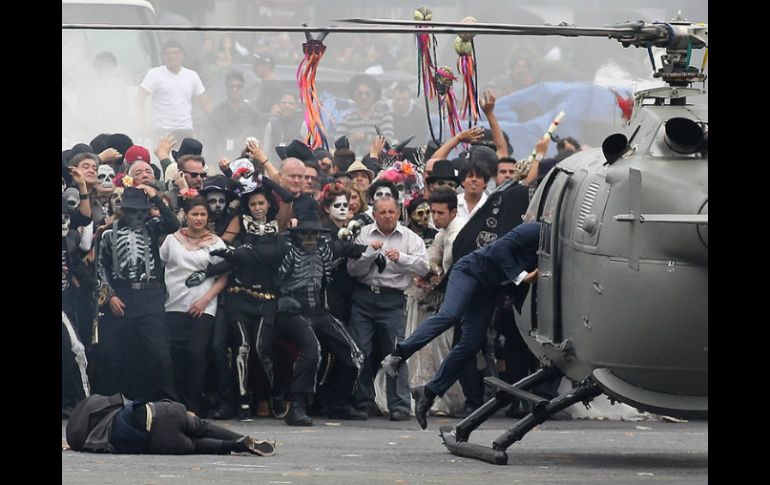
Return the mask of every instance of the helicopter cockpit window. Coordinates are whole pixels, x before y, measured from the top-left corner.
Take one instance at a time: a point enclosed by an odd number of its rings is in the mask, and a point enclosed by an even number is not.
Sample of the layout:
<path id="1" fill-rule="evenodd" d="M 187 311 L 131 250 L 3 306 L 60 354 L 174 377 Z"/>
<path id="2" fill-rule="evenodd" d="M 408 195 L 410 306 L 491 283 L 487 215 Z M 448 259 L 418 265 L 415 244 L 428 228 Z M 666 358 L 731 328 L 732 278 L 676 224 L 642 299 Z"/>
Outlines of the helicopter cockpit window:
<path id="1" fill-rule="evenodd" d="M 701 151 L 697 151 L 691 154 L 685 154 L 677 152 L 670 148 L 665 139 L 665 123 L 662 123 L 659 127 L 650 148 L 650 156 L 658 158 L 671 158 L 686 159 L 703 158 Z M 704 133 L 708 131 L 708 122 L 696 122 L 703 129 Z"/>

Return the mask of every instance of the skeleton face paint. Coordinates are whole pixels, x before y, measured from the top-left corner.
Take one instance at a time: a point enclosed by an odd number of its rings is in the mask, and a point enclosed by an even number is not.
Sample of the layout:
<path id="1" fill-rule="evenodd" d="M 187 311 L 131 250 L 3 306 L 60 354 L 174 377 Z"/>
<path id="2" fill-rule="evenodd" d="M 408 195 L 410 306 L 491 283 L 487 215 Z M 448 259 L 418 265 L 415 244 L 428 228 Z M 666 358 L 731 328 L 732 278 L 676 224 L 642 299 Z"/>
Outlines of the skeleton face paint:
<path id="1" fill-rule="evenodd" d="M 141 229 L 147 217 L 147 211 L 143 209 L 132 209 L 126 208 L 122 210 L 123 214 L 120 220 L 124 220 L 126 222 L 126 226 L 132 229 Z"/>
<path id="2" fill-rule="evenodd" d="M 373 199 L 376 200 L 385 197 L 393 198 L 393 196 L 390 188 L 385 186 L 381 186 L 376 189 Z"/>
<path id="3" fill-rule="evenodd" d="M 67 234 L 69 230 L 71 217 L 69 213 L 62 212 L 62 237 L 66 237 Z"/>
<path id="4" fill-rule="evenodd" d="M 343 194 L 335 198 L 332 203 L 329 207 L 329 215 L 332 220 L 343 221 L 347 218 L 349 205 L 347 198 Z"/>
<path id="5" fill-rule="evenodd" d="M 104 164 L 98 167 L 97 172 L 97 180 L 102 188 L 111 188 L 113 185 L 113 181 L 115 174 L 113 168 L 108 165 Z"/>
<path id="6" fill-rule="evenodd" d="M 212 191 L 207 194 L 206 197 L 211 214 L 214 219 L 219 219 L 223 214 L 227 204 L 226 197 L 224 192 L 218 191 Z"/>
<path id="7" fill-rule="evenodd" d="M 122 187 L 117 187 L 113 192 L 110 198 L 110 202 L 111 212 L 113 215 L 121 213 L 122 195 L 124 190 Z"/>
<path id="8" fill-rule="evenodd" d="M 423 228 L 427 227 L 429 222 L 430 209 L 428 203 L 422 202 L 415 209 L 410 216 L 411 221 L 416 225 Z"/>
<path id="9" fill-rule="evenodd" d="M 310 231 L 298 231 L 294 234 L 296 234 L 298 242 L 302 245 L 304 249 L 307 253 L 314 253 L 317 247 L 318 237 L 318 233 Z"/>

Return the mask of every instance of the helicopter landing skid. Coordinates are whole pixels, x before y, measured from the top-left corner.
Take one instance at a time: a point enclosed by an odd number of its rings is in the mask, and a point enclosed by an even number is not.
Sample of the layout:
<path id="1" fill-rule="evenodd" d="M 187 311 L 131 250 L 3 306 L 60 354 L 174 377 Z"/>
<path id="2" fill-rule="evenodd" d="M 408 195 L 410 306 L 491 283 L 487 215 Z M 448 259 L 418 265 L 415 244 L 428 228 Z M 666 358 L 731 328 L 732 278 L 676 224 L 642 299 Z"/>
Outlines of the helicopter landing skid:
<path id="1" fill-rule="evenodd" d="M 452 454 L 476 459 L 499 465 L 506 465 L 508 456 L 505 450 L 536 426 L 544 422 L 556 413 L 578 402 L 588 401 L 603 393 L 598 385 L 590 379 L 586 379 L 572 392 L 558 396 L 549 401 L 524 390 L 559 375 L 559 371 L 554 367 L 546 367 L 512 385 L 493 378 L 488 378 L 484 380 L 498 388 L 496 395 L 459 423 L 456 427 L 444 426 L 439 429 L 443 443 Z M 515 397 L 534 403 L 533 410 L 508 430 L 494 440 L 491 447 L 466 442 L 472 432 L 496 412 L 512 402 Z"/>

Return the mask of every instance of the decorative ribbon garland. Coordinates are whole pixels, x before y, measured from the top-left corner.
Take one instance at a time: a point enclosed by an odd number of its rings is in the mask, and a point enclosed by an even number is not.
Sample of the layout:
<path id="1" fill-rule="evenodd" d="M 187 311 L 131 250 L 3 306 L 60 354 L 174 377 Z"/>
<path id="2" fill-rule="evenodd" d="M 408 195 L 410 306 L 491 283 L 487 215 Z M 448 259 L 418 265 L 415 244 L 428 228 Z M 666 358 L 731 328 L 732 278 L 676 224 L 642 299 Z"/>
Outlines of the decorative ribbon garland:
<path id="1" fill-rule="evenodd" d="M 457 103 L 453 88 L 453 82 L 457 79 L 448 66 L 441 66 L 436 71 L 436 86 L 439 97 L 438 98 L 439 112 L 441 120 L 446 119 L 449 125 L 452 138 L 462 131 L 459 115 L 457 109 Z"/>
<path id="2" fill-rule="evenodd" d="M 475 47 L 472 38 L 468 40 L 463 39 L 461 36 L 457 36 L 454 43 L 455 49 L 458 55 L 457 68 L 462 75 L 463 79 L 463 97 L 461 118 L 465 120 L 468 115 L 468 128 L 470 128 L 478 123 L 479 117 L 478 87 L 477 72 L 475 57 Z"/>
<path id="3" fill-rule="evenodd" d="M 321 103 L 316 90 L 316 77 L 318 66 L 327 47 L 322 42 L 327 33 L 320 34 L 319 39 L 312 39 L 309 33 L 306 33 L 307 42 L 303 43 L 304 58 L 299 64 L 296 75 L 300 99 L 305 109 L 305 123 L 307 127 L 306 144 L 314 150 L 320 147 L 329 148 L 321 115 Z"/>

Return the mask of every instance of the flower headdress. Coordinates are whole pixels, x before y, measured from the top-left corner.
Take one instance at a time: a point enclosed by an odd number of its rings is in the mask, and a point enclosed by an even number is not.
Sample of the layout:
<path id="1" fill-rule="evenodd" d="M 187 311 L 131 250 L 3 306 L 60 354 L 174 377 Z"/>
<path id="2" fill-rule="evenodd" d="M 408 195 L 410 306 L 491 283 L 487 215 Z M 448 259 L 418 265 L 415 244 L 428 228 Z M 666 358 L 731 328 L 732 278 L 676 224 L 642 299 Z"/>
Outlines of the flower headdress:
<path id="1" fill-rule="evenodd" d="M 180 190 L 180 195 L 184 198 L 182 199 L 186 200 L 194 198 L 199 197 L 199 192 L 194 188 L 188 188 Z"/>

